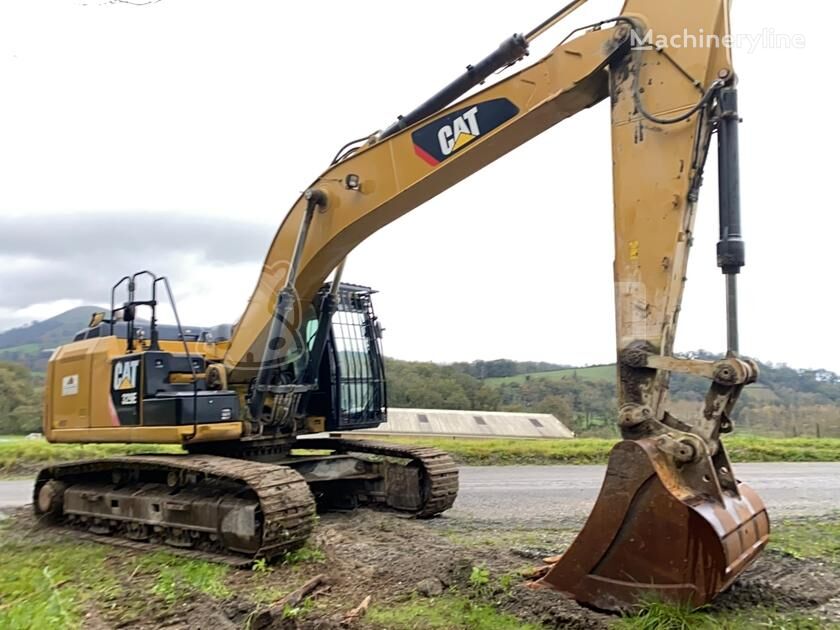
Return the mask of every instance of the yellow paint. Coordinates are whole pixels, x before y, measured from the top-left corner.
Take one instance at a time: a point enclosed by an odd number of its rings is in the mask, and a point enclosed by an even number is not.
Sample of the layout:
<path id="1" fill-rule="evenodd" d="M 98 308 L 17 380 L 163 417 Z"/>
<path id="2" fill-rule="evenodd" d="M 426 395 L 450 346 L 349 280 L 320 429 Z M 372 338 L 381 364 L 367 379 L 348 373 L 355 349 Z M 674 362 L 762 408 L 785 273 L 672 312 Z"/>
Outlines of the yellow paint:
<path id="1" fill-rule="evenodd" d="M 67 344 L 56 349 L 48 363 L 45 391 L 44 434 L 50 442 L 126 442 L 149 443 L 181 443 L 193 433 L 193 425 L 172 426 L 118 426 L 110 407 L 111 394 L 112 364 L 114 358 L 126 356 L 126 340 L 114 337 L 101 337 Z M 210 441 L 241 438 L 243 426 L 239 420 L 233 422 L 204 424 L 199 426 L 195 441 Z M 78 376 L 78 393 L 68 394 L 62 383 L 67 376 Z M 179 342 L 166 341 L 160 343 L 163 350 L 175 353 L 183 352 L 183 345 Z M 202 344 L 188 343 L 189 351 L 198 354 Z"/>
<path id="2" fill-rule="evenodd" d="M 457 151 L 472 141 L 476 139 L 477 136 L 465 132 L 461 132 L 456 139 L 453 146 L 453 151 Z"/>
<path id="3" fill-rule="evenodd" d="M 126 427 L 105 427 L 86 430 L 74 429 L 57 429 L 52 431 L 49 438 L 51 442 L 72 443 L 107 443 L 122 442 L 156 444 L 185 444 L 193 433 L 193 425 L 165 426 L 144 427 L 140 426 Z M 201 442 L 231 440 L 238 440 L 242 435 L 242 423 L 238 422 L 198 424 L 195 440 Z"/>

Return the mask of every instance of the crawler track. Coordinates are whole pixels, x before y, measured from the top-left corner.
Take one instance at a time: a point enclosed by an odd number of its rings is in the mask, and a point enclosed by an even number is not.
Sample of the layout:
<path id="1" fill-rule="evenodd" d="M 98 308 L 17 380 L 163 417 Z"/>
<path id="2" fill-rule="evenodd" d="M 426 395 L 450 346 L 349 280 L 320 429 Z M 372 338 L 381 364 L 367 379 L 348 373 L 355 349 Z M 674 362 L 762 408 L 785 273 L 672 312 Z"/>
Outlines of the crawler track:
<path id="1" fill-rule="evenodd" d="M 137 519 L 121 514 L 112 519 L 68 516 L 60 511 L 61 503 L 46 505 L 40 491 L 49 482 L 59 483 L 68 489 L 96 480 L 103 493 L 118 488 L 118 484 L 103 485 L 102 479 L 112 479 L 116 475 L 126 475 L 134 479 L 130 488 L 154 493 L 158 486 L 147 483 L 152 479 L 189 476 L 189 488 L 205 489 L 220 484 L 246 498 L 241 502 L 254 501 L 256 539 L 245 541 L 254 553 L 237 556 L 247 562 L 254 558 L 272 558 L 304 545 L 314 525 L 315 503 L 306 483 L 298 473 L 288 467 L 208 455 L 138 455 L 97 460 L 90 460 L 51 466 L 40 471 L 34 490 L 35 513 L 51 517 L 58 525 L 89 530 L 91 522 L 98 522 L 99 533 L 109 533 L 103 540 L 112 538 L 122 546 L 147 547 L 173 538 L 173 529 L 177 530 L 177 547 L 182 553 L 217 561 L 221 554 L 229 554 L 219 536 L 207 533 L 206 528 L 191 527 L 189 522 L 176 528 L 158 525 L 148 519 Z M 132 526 L 150 530 L 147 540 L 139 541 L 128 534 Z M 164 504 L 174 498 L 171 494 L 160 493 L 160 502 Z M 231 491 L 219 491 L 220 497 Z M 216 526 L 221 530 L 222 522 Z"/>

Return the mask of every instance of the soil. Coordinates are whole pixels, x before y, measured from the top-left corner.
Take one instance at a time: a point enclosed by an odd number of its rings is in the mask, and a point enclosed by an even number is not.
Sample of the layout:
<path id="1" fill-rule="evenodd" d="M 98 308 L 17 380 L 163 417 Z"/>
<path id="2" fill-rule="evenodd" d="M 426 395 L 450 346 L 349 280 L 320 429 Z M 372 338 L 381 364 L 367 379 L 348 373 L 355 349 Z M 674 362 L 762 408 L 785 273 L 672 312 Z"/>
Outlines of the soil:
<path id="1" fill-rule="evenodd" d="M 606 628 L 616 617 L 587 609 L 551 590 L 532 590 L 518 574 L 524 567 L 540 565 L 540 558 L 561 552 L 573 538 L 572 531 L 489 528 L 485 525 L 445 516 L 429 521 L 406 519 L 390 513 L 362 510 L 349 514 L 322 515 L 310 545 L 323 551 L 324 559 L 291 566 L 276 566 L 260 575 L 253 571 L 231 568 L 225 583 L 233 595 L 221 600 L 200 593 L 168 606 L 159 605 L 149 594 L 155 575 L 132 575 L 128 569 L 139 552 L 115 548 L 108 560 L 115 575 L 122 576 L 119 601 L 92 604 L 84 623 L 86 628 L 177 629 L 257 628 L 255 614 L 267 607 L 254 601 L 255 586 L 277 588 L 279 593 L 291 591 L 316 575 L 324 574 L 326 583 L 312 595 L 313 607 L 299 618 L 285 619 L 276 614 L 268 628 L 339 629 L 347 612 L 372 595 L 372 606 L 385 607 L 417 597 L 419 592 L 437 592 L 436 585 L 495 606 L 501 611 L 548 628 Z M 759 606 L 787 612 L 803 611 L 829 622 L 840 622 L 840 568 L 824 562 L 796 558 L 768 550 L 715 603 L 711 610 L 740 611 Z M 17 531 L 30 531 L 31 540 L 69 536 L 37 527 L 29 510 L 20 510 L 11 515 Z M 486 567 L 492 577 L 486 588 L 476 589 L 470 578 L 473 567 Z M 372 629 L 377 627 L 361 616 L 351 627 Z M 137 615 L 115 614 L 115 609 L 136 606 Z M 500 576 L 512 576 L 504 586 Z"/>

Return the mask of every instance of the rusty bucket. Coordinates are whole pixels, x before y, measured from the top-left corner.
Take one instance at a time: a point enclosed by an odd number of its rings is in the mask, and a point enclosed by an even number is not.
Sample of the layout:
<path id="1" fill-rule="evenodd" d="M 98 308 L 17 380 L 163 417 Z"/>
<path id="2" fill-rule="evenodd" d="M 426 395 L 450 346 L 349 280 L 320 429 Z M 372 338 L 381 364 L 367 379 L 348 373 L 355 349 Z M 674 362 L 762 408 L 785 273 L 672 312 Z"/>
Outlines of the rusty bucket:
<path id="1" fill-rule="evenodd" d="M 584 527 L 570 547 L 540 582 L 570 595 L 580 602 L 603 610 L 626 610 L 642 601 L 653 599 L 679 602 L 695 606 L 706 604 L 735 580 L 768 542 L 769 520 L 763 502 L 750 487 L 735 480 L 728 468 L 716 466 L 711 457 L 680 466 L 660 450 L 652 438 L 620 441 L 611 452 L 605 479 L 595 506 Z"/>

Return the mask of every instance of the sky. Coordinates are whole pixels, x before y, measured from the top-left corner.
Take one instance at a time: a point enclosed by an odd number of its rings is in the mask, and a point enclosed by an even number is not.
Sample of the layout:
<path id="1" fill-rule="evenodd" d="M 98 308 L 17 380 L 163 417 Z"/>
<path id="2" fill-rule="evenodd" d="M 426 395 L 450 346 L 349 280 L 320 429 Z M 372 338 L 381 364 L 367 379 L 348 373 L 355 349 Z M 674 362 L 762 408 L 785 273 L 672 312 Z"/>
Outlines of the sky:
<path id="1" fill-rule="evenodd" d="M 233 0 L 162 0 L 148 4 L 95 0 L 3 0 L 0 9 L 0 330 L 50 316 L 76 305 L 106 303 L 112 283 L 125 274 L 145 267 L 170 277 L 183 321 L 202 326 L 234 321 L 243 311 L 269 244 L 287 209 L 345 142 L 389 125 L 515 32 L 526 32 L 566 2 L 489 3 L 473 0 L 397 5 L 381 2 Z M 397 358 L 445 362 L 503 357 L 573 364 L 607 363 L 614 359 L 613 254 L 609 108 L 605 102 L 564 122 L 372 236 L 350 254 L 344 280 L 376 287 L 376 309 L 385 327 L 385 352 Z M 840 370 L 838 204 L 835 193 L 837 82 L 833 80 L 838 9 L 833 3 L 736 0 L 732 10 L 733 32 L 750 37 L 733 51 L 740 80 L 742 201 L 747 263 L 741 276 L 741 349 L 744 354 L 797 367 Z M 717 216 L 716 166 L 712 154 L 700 205 L 676 350 L 725 350 L 724 280 L 716 266 Z M 530 59 L 537 60 L 574 27 L 619 14 L 621 2 L 595 0 L 535 43 Z"/>

